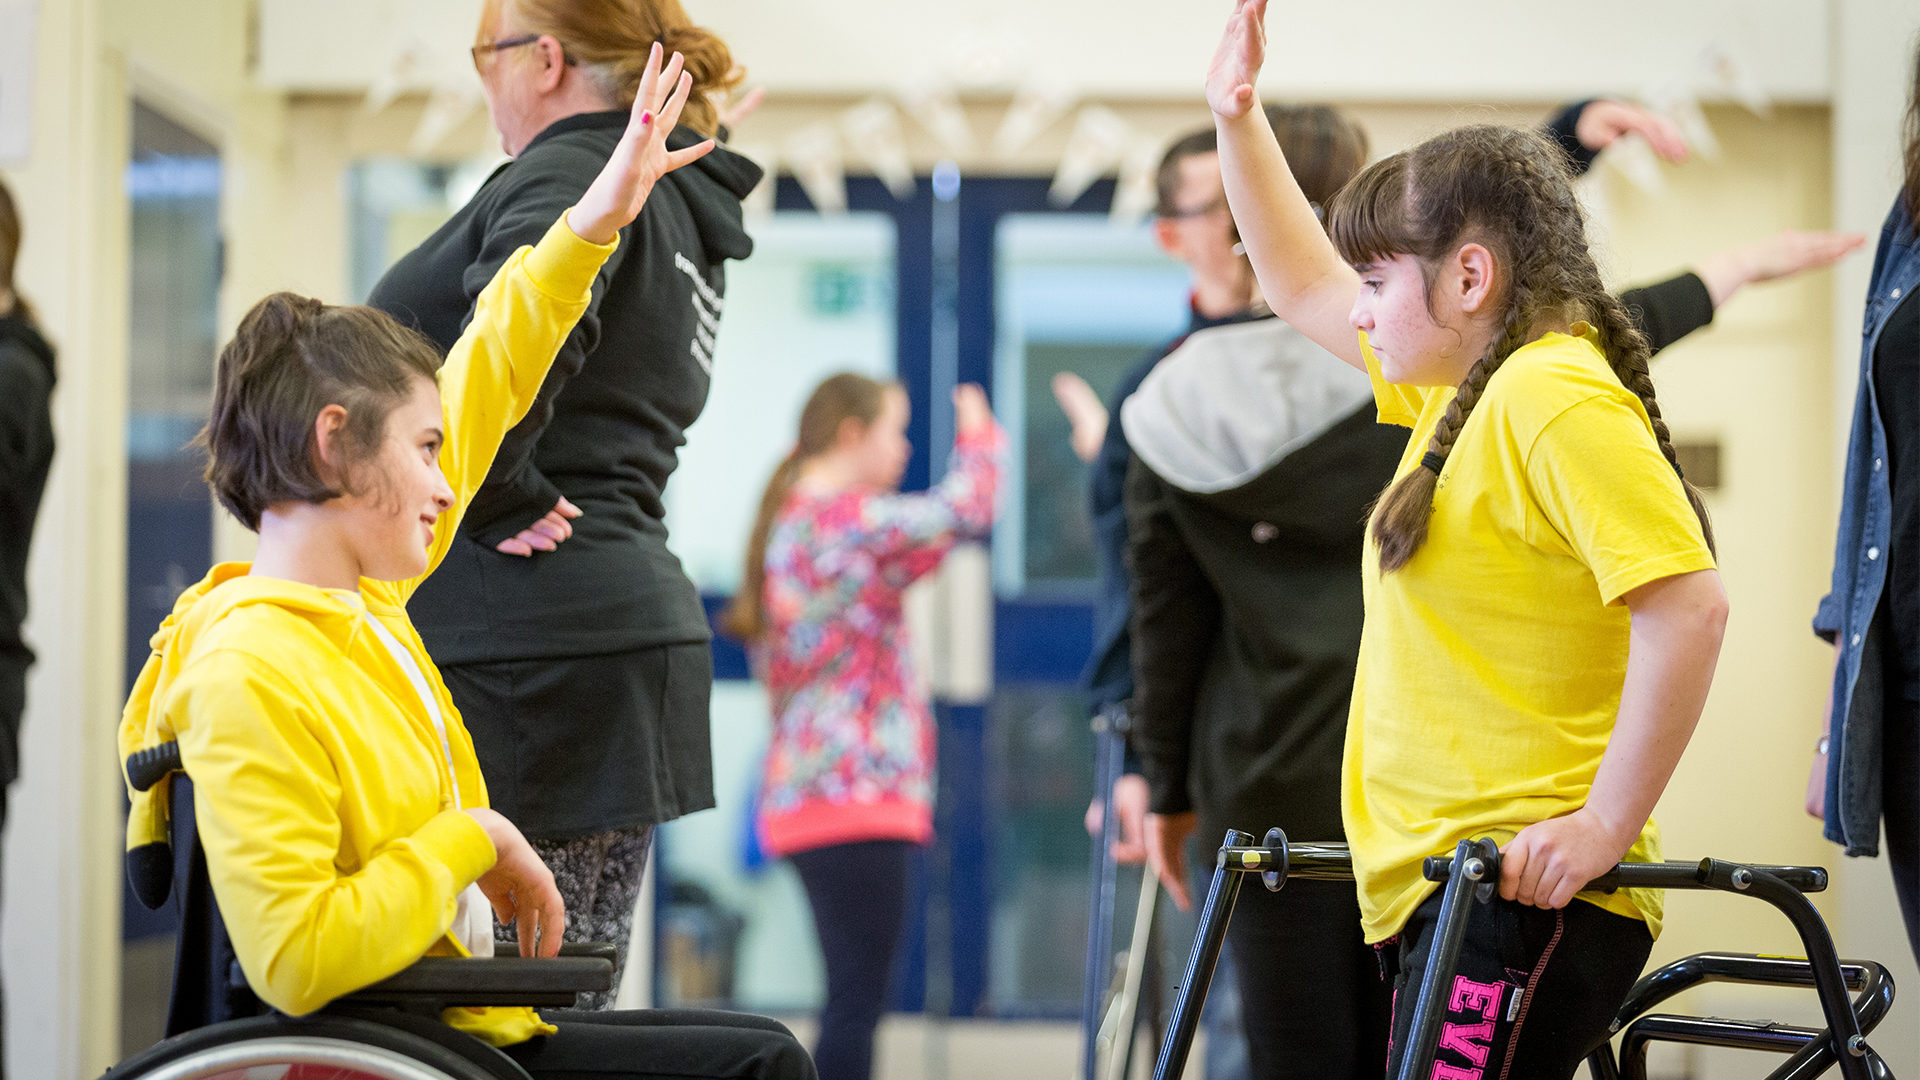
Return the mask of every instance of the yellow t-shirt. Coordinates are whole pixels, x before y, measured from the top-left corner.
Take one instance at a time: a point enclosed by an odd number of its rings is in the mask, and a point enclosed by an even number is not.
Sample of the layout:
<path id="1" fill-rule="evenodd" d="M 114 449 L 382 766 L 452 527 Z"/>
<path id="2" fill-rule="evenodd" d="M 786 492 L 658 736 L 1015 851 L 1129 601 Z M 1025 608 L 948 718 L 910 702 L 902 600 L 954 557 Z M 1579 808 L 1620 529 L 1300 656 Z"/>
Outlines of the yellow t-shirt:
<path id="1" fill-rule="evenodd" d="M 1460 840 L 1488 835 L 1503 845 L 1528 824 L 1564 815 L 1584 805 L 1616 720 L 1628 654 L 1630 615 L 1619 598 L 1639 585 L 1716 565 L 1682 487 L 1656 443 L 1643 405 L 1612 373 L 1590 329 L 1576 324 L 1577 337 L 1552 332 L 1514 352 L 1495 374 L 1460 433 L 1439 479 L 1427 542 L 1401 570 L 1382 575 L 1371 536 L 1363 559 L 1366 615 L 1345 748 L 1342 813 L 1353 854 L 1366 941 L 1393 937 L 1435 886 L 1420 875 L 1423 857 L 1451 853 Z M 1363 333 L 1361 340 L 1382 421 L 1414 429 L 1395 477 L 1419 467 L 1433 430 L 1455 390 L 1387 384 Z M 1581 895 L 1606 910 L 1645 920 L 1657 937 L 1662 909 L 1658 892 Z M 1659 860 L 1659 830 L 1649 820 L 1627 858 Z"/>

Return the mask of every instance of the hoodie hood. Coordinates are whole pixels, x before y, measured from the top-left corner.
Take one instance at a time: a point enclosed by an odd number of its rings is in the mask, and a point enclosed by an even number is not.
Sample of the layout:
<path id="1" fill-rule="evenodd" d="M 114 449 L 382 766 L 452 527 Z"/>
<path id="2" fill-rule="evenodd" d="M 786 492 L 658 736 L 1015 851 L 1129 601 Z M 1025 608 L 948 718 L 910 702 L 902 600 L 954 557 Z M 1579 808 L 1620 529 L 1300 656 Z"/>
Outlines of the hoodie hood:
<path id="1" fill-rule="evenodd" d="M 1200 496 L 1226 492 L 1253 481 L 1373 400 L 1368 377 L 1342 362 L 1277 317 L 1197 331 L 1160 363 L 1122 407 L 1121 420 L 1128 443 L 1144 464 L 1174 487 Z"/>
<path id="2" fill-rule="evenodd" d="M 119 761 L 124 774 L 126 759 L 133 753 L 179 738 L 164 710 L 168 690 L 200 644 L 225 618 L 239 610 L 266 604 L 307 619 L 325 635 L 345 647 L 361 629 L 363 606 L 357 595 L 279 579 L 249 576 L 249 563 L 223 563 L 179 596 L 173 609 L 149 640 L 151 652 L 137 679 L 124 709 L 118 732 Z M 128 790 L 131 803 L 127 837 L 130 882 L 142 900 L 153 908 L 166 901 L 171 881 L 168 780 L 145 791 Z"/>
<path id="3" fill-rule="evenodd" d="M 50 379 L 56 377 L 55 354 L 53 349 L 33 323 L 17 311 L 0 318 L 0 346 L 11 344 L 17 345 L 34 357 L 43 365 Z"/>
<path id="4" fill-rule="evenodd" d="M 709 261 L 716 264 L 725 259 L 745 259 L 752 253 L 753 244 L 743 225 L 741 202 L 763 179 L 763 171 L 759 165 L 723 145 L 719 145 L 702 159 L 665 177 L 664 181 L 679 188 L 694 216 L 696 227 Z M 677 149 L 697 143 L 701 137 L 684 129 L 677 129 L 668 138 L 668 148 Z"/>
<path id="5" fill-rule="evenodd" d="M 718 264 L 725 259 L 745 259 L 752 253 L 752 242 L 743 225 L 740 202 L 764 179 L 762 167 L 722 144 L 698 161 L 664 176 L 660 182 L 674 187 L 691 211 L 708 263 Z M 523 162 L 540 157 L 535 151 L 550 139 L 575 131 L 594 132 L 589 141 L 599 146 L 603 157 L 611 154 L 625 129 L 630 114 L 624 109 L 575 114 L 552 123 L 529 142 L 516 159 Z M 677 128 L 668 135 L 668 149 L 682 149 L 702 141 L 704 137 L 686 128 Z"/>

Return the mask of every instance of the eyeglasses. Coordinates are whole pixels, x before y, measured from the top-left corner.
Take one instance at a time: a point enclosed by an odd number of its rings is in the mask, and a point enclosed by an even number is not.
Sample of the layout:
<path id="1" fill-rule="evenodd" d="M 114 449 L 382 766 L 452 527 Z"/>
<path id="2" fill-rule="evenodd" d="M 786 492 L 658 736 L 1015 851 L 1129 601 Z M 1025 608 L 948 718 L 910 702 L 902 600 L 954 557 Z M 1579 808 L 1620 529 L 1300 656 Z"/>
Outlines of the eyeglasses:
<path id="1" fill-rule="evenodd" d="M 1158 216 L 1166 219 L 1178 220 L 1198 218 L 1210 216 L 1228 209 L 1227 197 L 1223 194 L 1199 206 L 1185 208 L 1173 207 Z"/>
<path id="2" fill-rule="evenodd" d="M 526 34 L 474 45 L 469 50 L 476 70 L 482 70 L 487 58 L 500 51 L 533 43 L 539 40 L 541 34 Z"/>

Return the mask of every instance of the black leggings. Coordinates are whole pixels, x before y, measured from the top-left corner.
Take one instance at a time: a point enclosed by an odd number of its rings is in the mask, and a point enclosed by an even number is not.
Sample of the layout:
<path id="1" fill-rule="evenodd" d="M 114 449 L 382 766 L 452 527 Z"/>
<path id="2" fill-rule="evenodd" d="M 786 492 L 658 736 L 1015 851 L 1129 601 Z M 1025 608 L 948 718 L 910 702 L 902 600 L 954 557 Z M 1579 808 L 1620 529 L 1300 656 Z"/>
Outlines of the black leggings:
<path id="1" fill-rule="evenodd" d="M 1888 860 L 1905 927 L 1916 961 L 1920 963 L 1920 702 L 1890 693 L 1883 721 L 1882 772 L 1882 796 Z"/>
<path id="2" fill-rule="evenodd" d="M 1473 903 L 1460 960 L 1453 980 L 1446 987 L 1445 1018 L 1432 1076 L 1438 1080 L 1559 1080 L 1572 1077 L 1582 1061 L 1608 1037 L 1610 1024 L 1648 959 L 1653 941 L 1645 923 L 1576 899 L 1557 912 L 1496 898 L 1486 903 Z M 1437 891 L 1415 911 L 1395 943 L 1383 945 L 1398 962 L 1389 1076 L 1399 1069 L 1410 1027 L 1415 995 L 1430 955 L 1442 895 Z"/>
<path id="3" fill-rule="evenodd" d="M 810 849 L 790 856 L 808 895 L 825 962 L 828 994 L 813 1055 L 822 1080 L 870 1080 L 875 1031 L 886 1004 L 892 966 L 904 923 L 912 865 L 919 846 L 908 841 L 868 841 Z"/>
<path id="4" fill-rule="evenodd" d="M 1384 1072 L 1392 992 L 1382 977 L 1374 951 L 1363 942 L 1355 886 L 1346 882 L 1292 881 L 1276 894 L 1251 881 L 1242 889 L 1229 923 L 1227 943 L 1232 956 L 1252 1079 L 1380 1077 Z"/>
<path id="5" fill-rule="evenodd" d="M 787 1029 L 776 1021 L 754 1015 L 703 1010 L 587 1011 L 546 1011 L 542 1015 L 560 1030 L 502 1049 L 537 1080 L 810 1080 L 817 1076 L 804 1050 Z"/>

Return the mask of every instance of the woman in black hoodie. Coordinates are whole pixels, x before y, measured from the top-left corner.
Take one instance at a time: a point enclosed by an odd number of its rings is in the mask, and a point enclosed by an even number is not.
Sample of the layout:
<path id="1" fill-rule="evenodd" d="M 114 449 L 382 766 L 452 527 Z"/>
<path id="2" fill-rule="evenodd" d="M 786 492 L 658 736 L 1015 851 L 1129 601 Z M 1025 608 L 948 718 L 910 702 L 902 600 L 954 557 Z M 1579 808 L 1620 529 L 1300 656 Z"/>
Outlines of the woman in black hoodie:
<path id="1" fill-rule="evenodd" d="M 594 284 L 592 304 L 560 352 L 532 411 L 507 437 L 442 569 L 415 596 L 409 609 L 473 735 L 493 804 L 519 824 L 554 873 L 568 907 L 567 939 L 628 942 L 632 909 L 655 825 L 713 805 L 708 704 L 711 687 L 709 631 L 696 590 L 667 546 L 662 495 L 686 432 L 705 406 L 724 289 L 723 262 L 750 254 L 739 203 L 760 179 L 759 167 L 723 148 L 663 179 Z M 586 188 L 616 145 L 651 44 L 684 54 L 695 91 L 670 145 L 678 147 L 714 134 L 719 122 L 712 98 L 738 81 L 725 43 L 691 23 L 677 0 L 488 0 L 472 52 L 504 150 L 512 156 L 453 218 L 387 272 L 368 300 L 447 347 L 467 322 L 474 297 L 513 250 L 534 241 Z"/>

